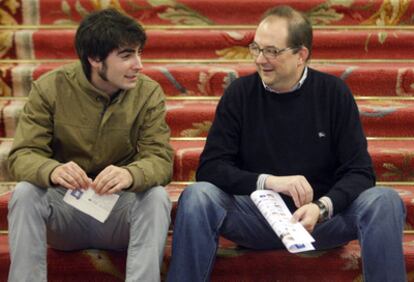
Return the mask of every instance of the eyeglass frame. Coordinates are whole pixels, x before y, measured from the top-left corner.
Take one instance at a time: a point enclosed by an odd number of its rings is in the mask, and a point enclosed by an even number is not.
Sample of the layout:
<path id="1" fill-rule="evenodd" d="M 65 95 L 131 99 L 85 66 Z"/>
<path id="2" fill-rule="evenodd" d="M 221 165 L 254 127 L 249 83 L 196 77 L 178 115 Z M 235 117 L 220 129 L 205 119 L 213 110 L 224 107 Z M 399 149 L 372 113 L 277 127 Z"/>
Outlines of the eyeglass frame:
<path id="1" fill-rule="evenodd" d="M 251 55 L 256 58 L 262 53 L 265 58 L 268 59 L 274 59 L 276 58 L 282 53 L 289 50 L 296 50 L 302 48 L 300 47 L 287 47 L 280 49 L 274 46 L 267 46 L 263 48 L 261 48 L 254 42 L 253 42 L 248 45 L 249 50 Z M 274 55 L 269 56 L 271 57 L 265 55 L 265 52 L 264 52 L 266 48 L 273 48 L 278 52 Z M 252 46 L 257 47 L 258 51 L 259 51 L 257 55 L 253 54 L 251 50 L 251 48 Z"/>

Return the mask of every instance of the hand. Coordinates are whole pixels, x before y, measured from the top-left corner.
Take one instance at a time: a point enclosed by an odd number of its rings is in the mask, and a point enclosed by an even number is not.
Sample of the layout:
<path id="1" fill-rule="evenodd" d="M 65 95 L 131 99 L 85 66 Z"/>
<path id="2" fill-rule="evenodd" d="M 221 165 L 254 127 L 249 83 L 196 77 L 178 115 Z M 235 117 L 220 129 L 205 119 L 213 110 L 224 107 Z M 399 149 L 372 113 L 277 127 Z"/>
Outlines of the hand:
<path id="1" fill-rule="evenodd" d="M 92 187 L 95 191 L 97 193 L 101 195 L 104 194 L 112 194 L 118 192 L 131 186 L 133 181 L 132 175 L 127 169 L 119 167 L 112 165 L 110 165 L 100 172 L 93 182 Z"/>
<path id="2" fill-rule="evenodd" d="M 319 207 L 315 204 L 314 203 L 310 203 L 303 206 L 294 212 L 293 217 L 294 220 L 302 224 L 307 231 L 311 233 L 313 230 L 317 222 L 318 222 L 320 211 Z"/>
<path id="3" fill-rule="evenodd" d="M 313 190 L 309 183 L 304 176 L 299 175 L 291 176 L 272 176 L 272 175 L 266 178 L 265 187 L 279 193 L 281 193 L 292 197 L 297 208 L 298 208 L 313 201 Z"/>
<path id="4" fill-rule="evenodd" d="M 55 168 L 50 175 L 50 179 L 53 184 L 62 186 L 68 189 L 74 190 L 75 189 L 87 189 L 91 185 L 92 181 L 85 172 L 79 165 L 72 161 L 68 162 Z"/>

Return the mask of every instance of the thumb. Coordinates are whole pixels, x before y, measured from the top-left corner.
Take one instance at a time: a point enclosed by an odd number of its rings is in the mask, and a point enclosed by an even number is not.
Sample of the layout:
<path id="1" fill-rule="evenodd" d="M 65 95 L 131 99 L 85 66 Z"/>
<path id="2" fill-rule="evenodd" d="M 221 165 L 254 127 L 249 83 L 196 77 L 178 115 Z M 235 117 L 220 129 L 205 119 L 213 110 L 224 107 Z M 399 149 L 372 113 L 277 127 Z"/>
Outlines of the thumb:
<path id="1" fill-rule="evenodd" d="M 305 213 L 305 210 L 301 208 L 297 209 L 294 213 L 292 217 L 292 223 L 300 222 L 303 217 Z"/>

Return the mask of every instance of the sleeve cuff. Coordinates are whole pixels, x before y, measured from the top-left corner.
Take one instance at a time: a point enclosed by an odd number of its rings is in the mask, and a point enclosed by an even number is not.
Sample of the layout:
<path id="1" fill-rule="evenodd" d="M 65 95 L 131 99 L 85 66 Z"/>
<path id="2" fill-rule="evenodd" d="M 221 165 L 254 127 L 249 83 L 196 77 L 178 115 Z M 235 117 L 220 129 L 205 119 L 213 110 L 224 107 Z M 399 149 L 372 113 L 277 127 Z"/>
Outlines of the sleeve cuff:
<path id="1" fill-rule="evenodd" d="M 257 180 L 256 185 L 256 190 L 264 190 L 265 188 L 265 182 L 267 178 L 267 177 L 271 176 L 268 174 L 260 174 Z"/>

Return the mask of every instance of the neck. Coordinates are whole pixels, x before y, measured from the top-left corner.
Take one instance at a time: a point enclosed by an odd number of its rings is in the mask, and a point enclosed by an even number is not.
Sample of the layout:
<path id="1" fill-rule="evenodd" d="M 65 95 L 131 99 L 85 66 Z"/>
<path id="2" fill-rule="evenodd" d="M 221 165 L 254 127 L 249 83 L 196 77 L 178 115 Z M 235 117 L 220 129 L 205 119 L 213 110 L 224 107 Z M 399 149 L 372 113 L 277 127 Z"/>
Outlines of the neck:
<path id="1" fill-rule="evenodd" d="M 295 77 L 285 83 L 276 88 L 268 86 L 271 88 L 271 89 L 278 93 L 286 93 L 290 92 L 295 88 L 302 78 L 304 74 L 304 71 L 306 66 L 304 65 L 302 66 L 300 66 L 297 71 Z"/>
<path id="2" fill-rule="evenodd" d="M 116 88 L 113 86 L 108 82 L 101 78 L 98 73 L 92 71 L 91 75 L 90 82 L 94 87 L 100 90 L 105 93 L 110 97 L 119 92 L 121 90 L 118 88 Z"/>

